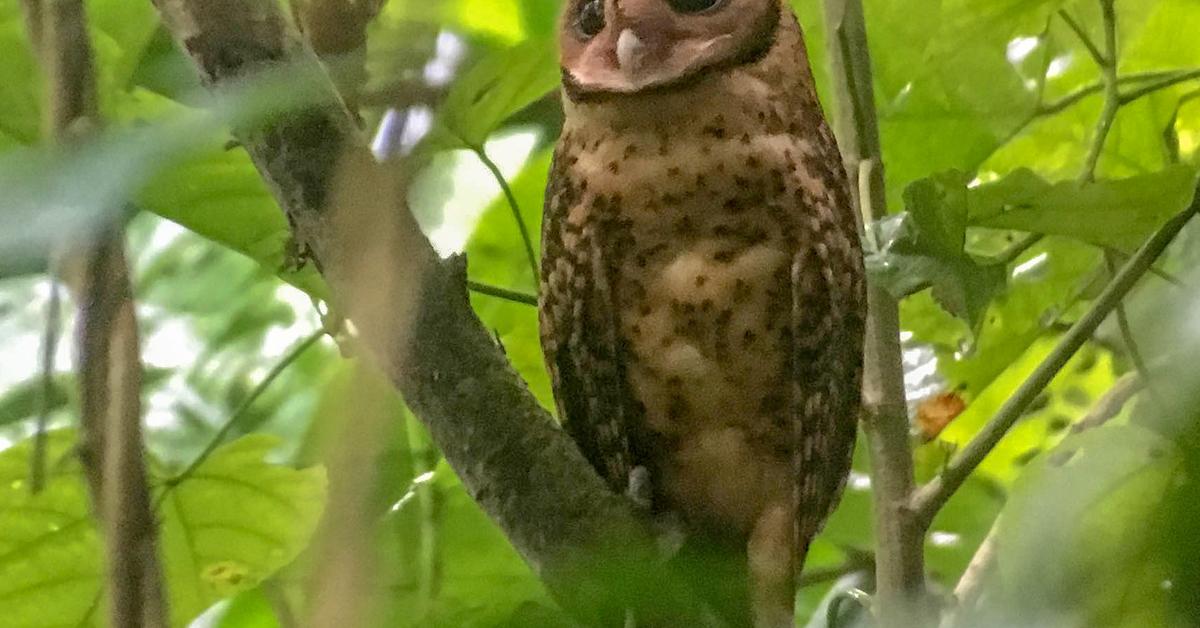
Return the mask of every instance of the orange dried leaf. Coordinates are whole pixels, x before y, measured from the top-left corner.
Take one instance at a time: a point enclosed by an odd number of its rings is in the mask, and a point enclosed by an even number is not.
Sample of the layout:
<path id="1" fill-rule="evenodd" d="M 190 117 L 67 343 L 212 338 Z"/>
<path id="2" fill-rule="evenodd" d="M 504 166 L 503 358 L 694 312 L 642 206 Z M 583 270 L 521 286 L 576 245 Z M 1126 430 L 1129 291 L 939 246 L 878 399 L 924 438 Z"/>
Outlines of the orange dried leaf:
<path id="1" fill-rule="evenodd" d="M 965 411 L 967 405 L 962 396 L 955 392 L 947 392 L 929 397 L 920 403 L 917 410 L 917 425 L 923 437 L 926 442 L 932 441 L 955 419 Z"/>

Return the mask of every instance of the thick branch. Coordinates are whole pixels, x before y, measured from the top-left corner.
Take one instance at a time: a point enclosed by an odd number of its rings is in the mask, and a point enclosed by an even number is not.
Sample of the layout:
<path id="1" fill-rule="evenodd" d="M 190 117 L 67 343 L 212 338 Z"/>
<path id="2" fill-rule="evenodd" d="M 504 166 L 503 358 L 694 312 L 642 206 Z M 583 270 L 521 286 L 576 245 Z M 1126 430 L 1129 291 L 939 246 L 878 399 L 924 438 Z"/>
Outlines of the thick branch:
<path id="1" fill-rule="evenodd" d="M 870 286 L 870 309 L 867 328 L 864 397 L 866 412 L 863 423 L 870 444 L 877 539 L 876 571 L 879 616 L 884 626 L 919 626 L 924 597 L 923 530 L 908 509 L 914 482 L 900 341 L 898 303 L 881 286 Z M 838 113 L 838 135 L 849 175 L 859 183 L 857 198 L 865 220 L 878 220 L 886 216 L 886 195 L 864 15 L 861 0 L 825 0 L 830 59 Z"/>
<path id="2" fill-rule="evenodd" d="M 371 157 L 332 86 L 325 83 L 315 104 L 279 115 L 265 128 L 241 129 L 236 132 L 287 215 L 297 240 L 315 255 L 339 305 L 360 331 L 360 340 L 425 425 L 468 490 L 568 609 L 588 623 L 603 623 L 616 608 L 633 607 L 646 625 L 704 625 L 697 604 L 658 563 L 652 539 L 623 498 L 609 492 L 564 432 L 535 401 L 469 306 L 463 260 L 440 260 L 401 201 L 403 196 Z M 286 25 L 274 0 L 155 0 L 166 24 L 207 85 L 218 89 L 263 71 L 293 68 L 310 77 L 316 61 Z"/>

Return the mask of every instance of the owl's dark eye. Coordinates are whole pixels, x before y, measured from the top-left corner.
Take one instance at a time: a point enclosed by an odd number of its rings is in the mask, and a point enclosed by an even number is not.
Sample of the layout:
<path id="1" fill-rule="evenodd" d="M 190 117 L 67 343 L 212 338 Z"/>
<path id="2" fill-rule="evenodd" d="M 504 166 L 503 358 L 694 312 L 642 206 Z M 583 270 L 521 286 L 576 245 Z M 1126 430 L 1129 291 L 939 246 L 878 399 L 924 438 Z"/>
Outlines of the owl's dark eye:
<path id="1" fill-rule="evenodd" d="M 701 13 L 713 9 L 722 4 L 726 0 L 668 0 L 669 5 L 678 13 Z"/>
<path id="2" fill-rule="evenodd" d="M 595 36 L 602 31 L 605 25 L 604 9 L 602 0 L 584 0 L 576 20 L 576 27 L 580 34 L 589 39 Z"/>

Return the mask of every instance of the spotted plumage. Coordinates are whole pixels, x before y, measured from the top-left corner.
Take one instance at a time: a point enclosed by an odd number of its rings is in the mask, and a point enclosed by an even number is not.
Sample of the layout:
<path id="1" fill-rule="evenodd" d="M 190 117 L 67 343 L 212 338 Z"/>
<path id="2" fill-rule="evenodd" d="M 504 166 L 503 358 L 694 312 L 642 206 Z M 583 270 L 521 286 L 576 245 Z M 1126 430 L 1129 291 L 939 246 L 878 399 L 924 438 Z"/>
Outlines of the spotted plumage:
<path id="1" fill-rule="evenodd" d="M 650 472 L 653 510 L 677 513 L 697 537 L 730 539 L 744 547 L 755 626 L 790 626 L 794 578 L 809 545 L 840 496 L 850 463 L 859 404 L 865 296 L 857 223 L 837 148 L 817 100 L 800 30 L 791 12 L 777 0 L 570 0 L 562 26 L 565 120 L 546 194 L 542 262 L 541 337 L 562 421 L 591 463 L 616 491 L 624 491 L 635 466 Z"/>

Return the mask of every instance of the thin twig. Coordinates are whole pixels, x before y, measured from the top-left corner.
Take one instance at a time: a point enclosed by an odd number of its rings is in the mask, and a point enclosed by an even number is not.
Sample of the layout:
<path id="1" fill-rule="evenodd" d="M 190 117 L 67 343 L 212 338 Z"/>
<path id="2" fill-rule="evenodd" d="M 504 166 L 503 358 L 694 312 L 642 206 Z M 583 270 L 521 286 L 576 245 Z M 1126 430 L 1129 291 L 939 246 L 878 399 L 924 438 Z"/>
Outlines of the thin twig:
<path id="1" fill-rule="evenodd" d="M 37 494 L 43 489 L 45 479 L 47 430 L 54 387 L 55 361 L 61 324 L 61 289 L 57 281 L 52 276 L 49 280 L 50 292 L 47 307 L 42 345 L 41 366 L 41 396 L 32 449 L 30 478 L 31 493 Z"/>
<path id="2" fill-rule="evenodd" d="M 1035 399 L 1066 364 L 1091 337 L 1099 326 L 1146 273 L 1200 208 L 1200 196 L 1189 208 L 1170 220 L 1153 235 L 1121 270 L 1096 301 L 1090 310 L 1067 331 L 1058 344 L 1029 377 L 1014 393 L 993 418 L 945 469 L 942 474 L 920 489 L 914 497 L 912 506 L 924 522 L 930 520 L 999 442 Z"/>
<path id="3" fill-rule="evenodd" d="M 797 587 L 802 588 L 839 580 L 844 576 L 874 568 L 874 554 L 855 550 L 850 552 L 846 559 L 842 563 L 828 567 L 805 570 L 797 582 Z"/>
<path id="4" fill-rule="evenodd" d="M 1123 302 L 1116 309 L 1116 319 L 1124 347 L 1134 365 L 1136 370 L 1149 386 L 1150 380 L 1150 374 L 1142 353 L 1136 341 L 1127 310 Z M 1110 274 L 1115 274 L 1119 268 L 1116 256 L 1110 251 L 1105 251 L 1104 257 L 1106 268 Z"/>
<path id="5" fill-rule="evenodd" d="M 1119 88 L 1117 30 L 1114 0 L 1099 0 L 1104 20 L 1105 42 L 1105 53 L 1095 52 L 1095 46 L 1083 31 L 1069 21 L 1094 57 L 1101 71 L 1105 97 L 1103 110 L 1097 123 L 1085 162 L 1085 166 L 1080 178 L 1080 182 L 1089 183 L 1094 181 L 1097 167 L 1122 104 Z M 1063 10 L 1064 19 L 1069 19 Z"/>
<path id="6" fill-rule="evenodd" d="M 1081 41 L 1096 64 L 1102 67 L 1111 64 L 1111 58 L 1106 56 L 1099 48 L 1086 31 L 1065 9 L 1058 10 L 1059 15 Z"/>
<path id="7" fill-rule="evenodd" d="M 1101 71 L 1105 97 L 1103 109 L 1095 129 L 1092 142 L 1079 181 L 1086 184 L 1094 181 L 1099 160 L 1105 149 L 1109 135 L 1122 105 L 1122 98 L 1119 88 L 1117 26 L 1115 7 L 1115 0 L 1099 0 L 1103 19 L 1105 39 L 1105 51 L 1097 60 Z M 1149 384 L 1149 373 L 1132 331 L 1125 303 L 1119 302 L 1116 309 L 1116 317 L 1121 338 L 1126 350 L 1142 378 Z M 1118 268 L 1118 262 L 1111 250 L 1105 249 L 1104 260 L 1109 273 L 1114 275 Z M 1085 40 L 1085 45 L 1092 47 L 1090 40 Z M 1081 33 L 1081 38 L 1087 37 Z"/>
<path id="8" fill-rule="evenodd" d="M 525 305 L 534 306 L 538 306 L 538 296 L 490 285 L 474 281 L 468 281 L 468 288 L 472 291 L 481 294 Z"/>
<path id="9" fill-rule="evenodd" d="M 1150 81 L 1156 82 L 1141 87 L 1121 97 L 1122 105 L 1128 104 L 1145 96 L 1200 77 L 1200 69 L 1187 69 L 1185 70 L 1164 70 L 1133 73 L 1119 77 L 1118 82 L 1122 84 Z M 1006 144 L 1018 136 L 1033 123 L 1042 118 L 1052 116 L 1066 110 L 1090 96 L 1100 93 L 1105 89 L 1104 81 L 1097 81 L 1074 91 L 1052 102 L 1040 104 L 1008 132 L 998 145 Z"/>
<path id="10" fill-rule="evenodd" d="M 239 425 L 248 411 L 278 377 L 304 353 L 321 339 L 327 332 L 323 327 L 304 338 L 279 360 L 239 405 L 224 424 L 211 438 L 203 450 L 179 473 L 166 482 L 167 490 L 187 480 L 211 455 L 225 440 L 235 427 Z M 168 491 L 164 491 L 159 499 L 160 503 Z"/>
<path id="11" fill-rule="evenodd" d="M 532 239 L 528 228 L 525 223 L 517 200 L 509 184 L 497 165 L 487 154 L 485 148 L 480 145 L 472 148 L 481 161 L 492 174 L 501 188 L 513 215 L 514 220 L 519 231 L 524 249 L 535 283 L 538 276 L 538 264 Z"/>
<path id="12" fill-rule="evenodd" d="M 424 621 L 429 617 L 441 586 L 441 555 L 439 539 L 439 524 L 441 516 L 441 496 L 434 482 L 414 481 L 411 491 L 416 500 L 419 524 L 417 567 L 417 600 L 416 617 Z M 412 453 L 412 478 L 421 478 L 429 472 L 431 478 L 440 457 L 436 449 L 428 439 L 415 417 L 406 416 L 406 426 L 409 449 Z"/>
<path id="13" fill-rule="evenodd" d="M 1113 385 L 1093 406 L 1091 410 L 1071 427 L 1071 433 L 1076 434 L 1103 426 L 1118 415 L 1129 401 L 1133 397 L 1145 388 L 1145 382 L 1139 374 L 1135 372 L 1126 374 L 1116 381 Z"/>
<path id="14" fill-rule="evenodd" d="M 944 628 L 953 628 L 958 626 L 974 609 L 982 593 L 987 577 L 995 566 L 998 544 L 999 518 L 993 524 L 988 534 L 976 551 L 954 590 L 955 606 L 946 613 L 940 625 Z"/>
<path id="15" fill-rule="evenodd" d="M 1172 76 L 1167 76 L 1157 81 L 1121 95 L 1121 105 L 1127 105 L 1145 96 L 1180 84 L 1192 80 L 1200 79 L 1200 69 L 1191 69 L 1193 70 L 1182 71 Z"/>
<path id="16" fill-rule="evenodd" d="M 1176 275 L 1165 270 L 1159 265 L 1155 265 L 1148 271 L 1153 275 L 1174 287 L 1180 289 L 1187 288 L 1188 284 L 1182 279 Z M 1118 261 L 1123 262 L 1127 261 L 1131 255 L 1121 250 L 1113 247 L 1106 247 L 1106 251 L 1115 257 Z"/>

